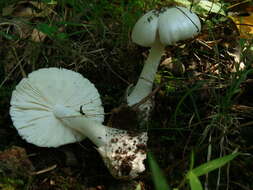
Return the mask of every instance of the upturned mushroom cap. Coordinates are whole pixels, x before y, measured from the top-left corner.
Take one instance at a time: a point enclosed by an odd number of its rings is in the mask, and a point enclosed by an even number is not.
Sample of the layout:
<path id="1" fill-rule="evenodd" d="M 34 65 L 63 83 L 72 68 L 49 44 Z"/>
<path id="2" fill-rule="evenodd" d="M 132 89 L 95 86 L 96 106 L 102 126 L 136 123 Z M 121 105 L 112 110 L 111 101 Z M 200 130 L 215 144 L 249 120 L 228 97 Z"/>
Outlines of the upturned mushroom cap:
<path id="1" fill-rule="evenodd" d="M 66 69 L 52 68 L 47 68 L 45 69 L 40 69 L 29 74 L 27 78 L 22 79 L 12 94 L 11 101 L 10 114 L 14 125 L 20 135 L 27 141 L 38 146 L 45 147 L 58 147 L 58 146 L 82 140 L 85 136 L 74 130 L 66 127 L 53 115 L 54 105 L 63 105 L 79 112 L 81 106 L 87 117 L 92 120 L 102 123 L 104 119 L 104 111 L 101 102 L 100 96 L 94 85 L 80 74 Z"/>
<path id="2" fill-rule="evenodd" d="M 152 10 L 147 13 L 140 18 L 135 25 L 132 32 L 132 40 L 139 45 L 146 47 L 151 47 L 158 39 L 161 44 L 166 45 L 170 45 L 182 40 L 188 39 L 193 37 L 199 33 L 201 28 L 201 24 L 198 16 L 186 8 L 177 6 L 175 7 L 167 8 L 163 8 L 159 10 Z"/>

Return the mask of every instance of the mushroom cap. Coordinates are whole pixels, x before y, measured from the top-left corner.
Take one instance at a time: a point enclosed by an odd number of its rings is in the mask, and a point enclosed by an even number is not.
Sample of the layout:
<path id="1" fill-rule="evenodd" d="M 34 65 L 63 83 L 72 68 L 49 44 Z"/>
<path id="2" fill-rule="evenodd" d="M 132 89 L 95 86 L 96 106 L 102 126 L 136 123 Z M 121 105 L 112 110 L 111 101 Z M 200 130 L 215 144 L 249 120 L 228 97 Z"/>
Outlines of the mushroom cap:
<path id="1" fill-rule="evenodd" d="M 102 123 L 104 120 L 104 109 L 103 109 L 99 93 L 93 84 L 87 79 L 80 74 L 70 70 L 55 68 L 43 68 L 45 69 L 40 69 L 29 74 L 27 78 L 22 79 L 12 94 L 11 101 L 10 114 L 14 125 L 21 137 L 27 141 L 38 146 L 45 147 L 58 147 L 58 146 L 82 140 L 85 136 L 70 128 L 65 127 L 53 114 L 54 106 L 57 105 L 63 105 L 71 108 L 79 112 L 81 106 L 84 113 L 90 119 Z"/>
<path id="2" fill-rule="evenodd" d="M 134 42 L 139 45 L 146 47 L 150 47 L 155 42 L 157 34 L 158 26 L 158 21 L 159 15 L 155 14 L 153 9 L 142 16 L 136 23 L 132 31 L 132 35 L 131 35 L 133 42 Z"/>
<path id="3" fill-rule="evenodd" d="M 181 40 L 185 40 L 193 37 L 199 33 L 201 29 L 201 24 L 199 19 L 197 15 L 186 8 L 177 6 L 175 7 L 167 8 L 163 8 L 159 10 L 152 10 L 147 13 L 140 18 L 135 25 L 132 32 L 132 40 L 139 45 L 146 47 L 150 47 L 159 39 L 163 45 L 170 45 L 175 43 Z"/>

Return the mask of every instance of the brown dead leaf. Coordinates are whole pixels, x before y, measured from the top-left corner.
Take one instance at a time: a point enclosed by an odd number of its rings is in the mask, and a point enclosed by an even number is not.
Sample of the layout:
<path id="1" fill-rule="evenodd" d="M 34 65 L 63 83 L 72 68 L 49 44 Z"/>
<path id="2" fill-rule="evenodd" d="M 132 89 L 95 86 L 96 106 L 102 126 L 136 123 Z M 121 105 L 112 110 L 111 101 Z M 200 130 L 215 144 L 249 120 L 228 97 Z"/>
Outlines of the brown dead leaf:
<path id="1" fill-rule="evenodd" d="M 35 28 L 34 28 L 31 35 L 31 40 L 35 42 L 43 42 L 47 36 L 47 35 L 40 31 Z"/>
<path id="2" fill-rule="evenodd" d="M 172 72 L 173 75 L 178 76 L 182 76 L 185 72 L 185 67 L 183 63 L 178 60 L 174 61 L 176 60 L 172 60 L 172 57 L 168 57 L 170 58 L 166 58 L 161 64 L 161 66 L 163 66 L 169 70 L 171 72 Z"/>
<path id="3" fill-rule="evenodd" d="M 1 170 L 5 173 L 3 174 L 6 175 L 13 177 L 28 176 L 34 169 L 34 168 L 26 153 L 25 149 L 24 149 L 20 147 L 14 146 L 4 151 L 0 152 L 0 166 Z"/>
<path id="4" fill-rule="evenodd" d="M 236 25 L 240 33 L 240 37 L 243 38 L 248 39 L 252 39 L 253 33 L 253 5 L 251 1 L 249 0 L 245 0 L 247 1 L 240 2 L 228 7 L 230 17 Z"/>
<path id="5" fill-rule="evenodd" d="M 235 23 L 240 33 L 240 37 L 243 38 L 247 39 L 251 39 L 253 35 L 253 12 L 248 16 L 230 16 L 230 17 Z"/>

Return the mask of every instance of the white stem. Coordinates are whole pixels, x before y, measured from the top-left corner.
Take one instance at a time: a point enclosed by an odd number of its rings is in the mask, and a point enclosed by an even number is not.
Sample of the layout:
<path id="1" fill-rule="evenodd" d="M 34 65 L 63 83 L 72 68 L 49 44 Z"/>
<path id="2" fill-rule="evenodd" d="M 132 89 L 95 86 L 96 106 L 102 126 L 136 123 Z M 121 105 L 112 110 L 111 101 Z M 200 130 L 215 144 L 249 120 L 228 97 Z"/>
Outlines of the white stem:
<path id="1" fill-rule="evenodd" d="M 136 177 L 145 170 L 145 166 L 143 162 L 146 158 L 146 153 L 147 133 L 130 134 L 129 135 L 127 131 L 114 128 L 107 127 L 95 121 L 91 120 L 85 116 L 74 110 L 62 105 L 55 105 L 53 109 L 53 113 L 57 119 L 58 119 L 67 127 L 69 127 L 81 133 L 91 140 L 98 148 L 97 149 L 104 161 L 109 170 L 114 177 L 122 179 L 131 179 Z"/>
<path id="2" fill-rule="evenodd" d="M 127 98 L 128 105 L 130 106 L 135 104 L 142 100 L 144 98 L 148 96 L 152 91 L 153 84 L 157 70 L 159 64 L 163 53 L 164 51 L 164 45 L 163 45 L 159 42 L 157 42 L 151 47 L 149 55 L 146 61 L 145 62 L 144 66 L 137 83 L 134 88 L 130 95 Z"/>
<path id="3" fill-rule="evenodd" d="M 95 121 L 88 118 L 84 115 L 82 115 L 78 112 L 62 105 L 55 105 L 54 108 L 53 112 L 56 118 L 58 118 L 65 126 L 73 129 L 79 132 L 91 140 L 95 145 L 99 147 L 104 145 L 107 144 L 107 140 L 106 135 L 107 131 L 107 127 Z"/>

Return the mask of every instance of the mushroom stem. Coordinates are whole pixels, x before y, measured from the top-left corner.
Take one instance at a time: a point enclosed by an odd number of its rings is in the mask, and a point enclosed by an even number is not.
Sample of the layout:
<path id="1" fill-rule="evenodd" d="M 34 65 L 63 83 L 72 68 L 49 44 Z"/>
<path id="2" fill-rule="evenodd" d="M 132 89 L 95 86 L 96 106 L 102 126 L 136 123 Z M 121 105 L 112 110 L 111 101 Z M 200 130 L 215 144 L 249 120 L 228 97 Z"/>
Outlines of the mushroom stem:
<path id="1" fill-rule="evenodd" d="M 107 127 L 103 125 L 98 122 L 88 119 L 85 115 L 82 115 L 78 112 L 65 106 L 61 105 L 55 105 L 53 111 L 54 114 L 56 118 L 62 122 L 65 126 L 75 130 L 87 137 L 98 147 L 102 146 L 106 144 L 106 132 L 108 127 Z"/>
<path id="2" fill-rule="evenodd" d="M 124 130 L 122 130 L 105 126 L 95 121 L 88 119 L 83 115 L 72 109 L 62 105 L 55 105 L 53 111 L 54 116 L 67 127 L 71 128 L 79 132 L 87 137 L 98 147 L 97 150 L 102 157 L 105 164 L 109 170 L 112 175 L 116 178 L 123 179 L 132 179 L 136 177 L 146 169 L 143 162 L 146 158 L 146 152 L 147 134 L 146 132 L 140 133 L 130 133 Z"/>
<path id="3" fill-rule="evenodd" d="M 145 62 L 144 66 L 136 85 L 131 93 L 127 98 L 128 105 L 131 106 L 139 102 L 150 94 L 152 90 L 153 84 L 157 70 L 159 64 L 163 53 L 164 51 L 164 45 L 157 41 L 152 45 L 149 55 Z"/>

